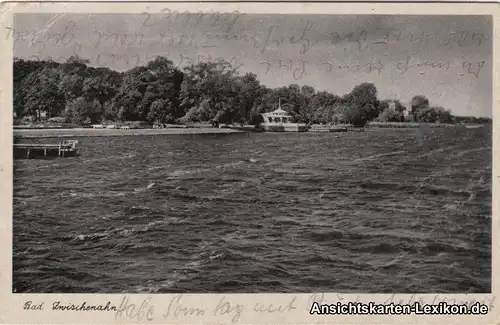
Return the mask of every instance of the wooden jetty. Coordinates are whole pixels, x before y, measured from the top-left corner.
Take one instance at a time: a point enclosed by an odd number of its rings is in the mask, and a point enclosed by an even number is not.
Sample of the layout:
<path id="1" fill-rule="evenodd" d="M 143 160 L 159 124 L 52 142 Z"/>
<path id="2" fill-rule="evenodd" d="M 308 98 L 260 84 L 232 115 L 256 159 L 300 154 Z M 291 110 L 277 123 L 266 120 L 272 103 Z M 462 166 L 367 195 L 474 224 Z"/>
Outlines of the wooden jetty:
<path id="1" fill-rule="evenodd" d="M 78 149 L 76 146 L 79 142 L 76 140 L 65 140 L 55 144 L 38 144 L 28 143 L 18 144 L 14 144 L 14 158 L 28 158 L 51 157 L 73 157 L 78 155 Z"/>

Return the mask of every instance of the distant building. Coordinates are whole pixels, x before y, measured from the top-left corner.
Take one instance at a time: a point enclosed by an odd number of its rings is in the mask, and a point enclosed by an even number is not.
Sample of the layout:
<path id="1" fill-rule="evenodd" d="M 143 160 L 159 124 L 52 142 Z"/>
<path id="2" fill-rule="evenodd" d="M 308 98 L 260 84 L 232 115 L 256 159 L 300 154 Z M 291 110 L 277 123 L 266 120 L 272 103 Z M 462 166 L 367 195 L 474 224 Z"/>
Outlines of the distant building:
<path id="1" fill-rule="evenodd" d="M 407 103 L 404 111 L 403 112 L 404 117 L 405 121 L 411 121 L 413 119 L 412 114 L 412 108 L 411 103 Z"/>
<path id="2" fill-rule="evenodd" d="M 396 102 L 393 100 L 389 102 L 389 110 L 391 111 L 395 111 L 396 109 Z"/>

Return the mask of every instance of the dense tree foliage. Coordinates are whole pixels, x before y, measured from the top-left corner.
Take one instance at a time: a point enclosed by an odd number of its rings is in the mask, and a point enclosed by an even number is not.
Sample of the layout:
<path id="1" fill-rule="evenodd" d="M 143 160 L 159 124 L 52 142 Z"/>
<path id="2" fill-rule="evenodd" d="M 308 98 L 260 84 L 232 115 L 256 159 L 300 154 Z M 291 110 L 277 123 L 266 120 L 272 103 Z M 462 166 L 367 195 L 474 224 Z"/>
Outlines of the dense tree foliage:
<path id="1" fill-rule="evenodd" d="M 388 100 L 380 101 L 379 107 L 379 111 L 381 112 L 377 118 L 378 121 L 391 122 L 405 122 L 405 117 L 404 113 L 406 108 L 400 101 L 396 100 L 392 101 Z"/>
<path id="2" fill-rule="evenodd" d="M 453 117 L 450 111 L 445 109 L 441 107 L 430 106 L 429 100 L 424 96 L 419 96 L 412 97 L 411 106 L 411 112 L 413 120 L 421 122 L 434 123 L 438 122 L 441 123 L 449 123 L 453 122 Z"/>
<path id="3" fill-rule="evenodd" d="M 223 61 L 205 62 L 189 65 L 181 71 L 168 58 L 158 57 L 144 66 L 139 66 L 124 72 L 118 72 L 105 68 L 90 67 L 88 61 L 72 56 L 66 62 L 14 60 L 14 111 L 18 119 L 29 116 L 36 120 L 40 118 L 42 112 L 52 121 L 63 121 L 77 124 L 98 123 L 110 121 L 132 121 L 152 123 L 183 123 L 191 121 L 216 121 L 222 123 L 241 123 L 258 124 L 262 120 L 260 114 L 276 109 L 280 99 L 282 108 L 294 116 L 296 122 L 313 123 L 346 123 L 361 126 L 374 119 L 393 122 L 409 120 L 447 123 L 455 121 L 450 112 L 440 107 L 432 107 L 425 96 L 415 96 L 411 102 L 411 112 L 406 112 L 406 107 L 398 101 L 379 100 L 376 86 L 371 83 L 363 83 L 355 87 L 350 93 L 340 96 L 324 91 L 317 91 L 312 87 L 293 84 L 273 89 L 261 85 L 255 74 L 240 74 L 228 63 Z"/>

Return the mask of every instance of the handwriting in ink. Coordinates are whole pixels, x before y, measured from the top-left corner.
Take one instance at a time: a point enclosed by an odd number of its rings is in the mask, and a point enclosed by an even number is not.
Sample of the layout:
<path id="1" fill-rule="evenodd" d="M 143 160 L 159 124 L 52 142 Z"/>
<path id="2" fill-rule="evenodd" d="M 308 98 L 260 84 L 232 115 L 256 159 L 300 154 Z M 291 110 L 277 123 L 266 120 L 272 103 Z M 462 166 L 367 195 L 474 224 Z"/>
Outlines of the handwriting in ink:
<path id="1" fill-rule="evenodd" d="M 485 64 L 485 61 L 479 61 L 474 64 L 471 62 L 463 62 L 462 65 L 462 69 L 466 70 L 468 74 L 473 74 L 477 79 L 481 71 Z"/>
<path id="2" fill-rule="evenodd" d="M 340 301 L 348 300 L 351 301 L 352 297 L 349 297 L 346 299 L 343 294 L 339 293 L 337 293 L 336 296 L 337 296 L 337 300 Z M 361 297 L 358 295 L 355 300 L 354 303 L 358 303 L 361 302 Z M 321 294 L 322 296 L 321 295 L 322 300 L 324 298 L 322 294 Z"/>
<path id="3" fill-rule="evenodd" d="M 182 295 L 175 295 L 171 300 L 167 308 L 166 312 L 162 315 L 164 319 L 175 319 L 179 317 L 196 316 L 202 316 L 205 314 L 205 310 L 200 308 L 196 308 L 190 307 L 182 303 Z"/>
<path id="4" fill-rule="evenodd" d="M 276 68 L 287 72 L 291 71 L 294 79 L 297 80 L 301 79 L 303 76 L 307 75 L 306 67 L 307 61 L 303 60 L 295 62 L 291 59 L 287 60 L 279 58 L 274 64 L 270 61 L 260 61 L 259 64 L 261 65 L 265 64 L 266 68 L 265 73 L 267 74 L 272 68 Z"/>
<path id="5" fill-rule="evenodd" d="M 410 33 L 406 34 L 399 30 L 392 29 L 383 35 L 381 39 L 372 42 L 373 45 L 380 45 L 384 50 L 388 50 L 391 44 L 400 43 L 405 42 L 403 43 L 408 43 L 411 45 L 415 44 L 420 45 L 426 45 L 430 44 L 430 42 L 435 36 L 424 31 L 417 33 Z"/>
<path id="6" fill-rule="evenodd" d="M 325 300 L 324 297 L 324 293 L 315 293 L 311 295 L 308 302 L 309 302 L 309 306 L 316 302 L 321 305 L 322 305 Z"/>
<path id="7" fill-rule="evenodd" d="M 227 64 L 232 67 L 232 71 L 236 71 L 244 65 L 242 62 L 238 63 L 236 56 L 232 56 L 229 61 L 222 57 L 212 57 L 209 53 L 208 55 L 198 54 L 196 58 L 193 59 L 193 57 L 187 56 L 181 53 L 180 55 L 179 53 L 180 59 L 179 63 L 176 66 L 176 68 L 180 68 L 184 63 L 184 66 L 196 65 L 205 62 L 213 62 Z"/>
<path id="8" fill-rule="evenodd" d="M 468 47 L 480 47 L 486 39 L 486 37 L 483 33 L 467 31 L 468 30 L 463 30 L 458 32 L 450 32 L 447 36 L 444 41 L 439 44 L 439 47 L 444 47 L 450 49 L 456 46 L 461 48 Z"/>
<path id="9" fill-rule="evenodd" d="M 55 46 L 60 45 L 67 46 L 72 43 L 75 39 L 75 35 L 72 33 L 76 25 L 74 21 L 70 21 L 65 25 L 63 33 L 55 33 L 47 31 L 32 33 L 19 31 L 11 27 L 5 27 L 9 31 L 7 34 L 7 38 L 11 37 L 13 38 L 14 46 L 21 40 L 28 41 L 29 46 L 40 45 L 44 49 L 47 43 L 50 46 Z M 40 34 L 44 35 L 43 39 Z"/>
<path id="10" fill-rule="evenodd" d="M 130 34 L 126 33 L 110 32 L 103 32 L 98 30 L 94 30 L 93 33 L 97 35 L 97 39 L 94 43 L 94 48 L 98 48 L 102 43 L 102 41 L 106 42 L 111 41 L 111 45 L 115 46 L 136 45 L 142 45 L 145 35 L 141 33 Z"/>
<path id="11" fill-rule="evenodd" d="M 256 312 L 263 313 L 280 313 L 289 312 L 297 309 L 295 305 L 297 298 L 298 297 L 294 296 L 291 301 L 286 304 L 275 305 L 271 304 L 266 304 L 256 303 L 253 310 Z"/>
<path id="12" fill-rule="evenodd" d="M 378 62 L 374 62 L 363 64 L 359 63 L 359 62 L 351 64 L 341 64 L 335 65 L 335 68 L 337 68 L 337 70 L 347 70 L 353 72 L 361 72 L 372 73 L 373 71 L 377 71 L 379 75 L 381 73 L 384 67 L 384 65 L 381 60 L 376 61 Z M 334 66 L 331 62 L 323 62 L 322 65 L 326 65 L 327 67 L 327 71 L 328 73 L 332 73 Z"/>
<path id="13" fill-rule="evenodd" d="M 240 304 L 232 304 L 225 298 L 227 297 L 222 297 L 218 304 L 213 311 L 213 315 L 215 316 L 219 315 L 223 316 L 224 315 L 231 315 L 233 316 L 231 320 L 235 322 L 239 321 L 241 315 L 244 310 L 244 306 Z"/>
<path id="14" fill-rule="evenodd" d="M 115 319 L 119 319 L 120 317 L 124 317 L 136 321 L 141 321 L 145 319 L 149 321 L 153 321 L 154 311 L 154 305 L 151 304 L 151 298 L 145 299 L 138 307 L 135 303 L 130 303 L 129 297 L 123 297 L 119 307 L 115 314 Z"/>
<path id="15" fill-rule="evenodd" d="M 192 26 L 201 24 L 203 22 L 208 22 L 210 26 L 215 26 L 222 23 L 227 24 L 226 31 L 229 32 L 233 29 L 239 19 L 247 14 L 238 11 L 234 11 L 230 13 L 223 13 L 211 10 L 207 12 L 202 11 L 194 12 L 187 11 L 181 12 L 167 8 L 163 8 L 159 14 L 154 14 L 155 18 L 159 16 L 160 19 L 156 21 L 153 20 L 153 14 L 149 13 L 142 13 L 146 16 L 142 23 L 142 27 L 153 27 L 162 23 L 163 22 L 180 21 L 188 24 Z"/>
<path id="16" fill-rule="evenodd" d="M 346 43 L 349 44 L 353 43 L 356 44 L 357 49 L 360 50 L 362 49 L 364 44 L 366 41 L 368 36 L 368 32 L 363 29 L 358 32 L 350 32 L 346 34 L 341 34 L 338 32 L 332 32 L 330 33 L 331 43 L 333 45 L 338 45 Z M 343 49 L 346 50 L 346 48 Z"/>
<path id="17" fill-rule="evenodd" d="M 192 47 L 196 47 L 197 45 L 197 41 L 196 41 L 194 36 L 190 34 L 190 35 L 181 34 L 177 37 L 173 36 L 169 33 L 160 32 L 160 36 L 161 35 L 159 42 L 160 44 L 169 46 L 170 47 L 178 45 L 180 46 L 185 45 Z"/>
<path id="18" fill-rule="evenodd" d="M 413 294 L 409 297 L 396 294 L 391 294 L 389 298 L 382 303 L 386 304 L 395 303 L 403 305 L 404 304 L 412 304 L 416 302 L 423 304 L 424 300 L 429 303 L 436 305 L 442 302 L 446 302 L 451 305 L 451 304 L 455 305 L 457 304 L 472 305 L 478 302 L 473 296 L 460 299 L 452 298 L 444 296 L 437 294 L 433 296 L 431 301 L 430 299 L 431 297 L 427 297 L 417 294 Z M 487 305 L 490 310 L 495 307 L 494 303 L 496 299 L 496 296 L 489 297 L 485 296 L 481 303 Z"/>
<path id="19" fill-rule="evenodd" d="M 267 28 L 267 32 L 263 41 L 261 42 L 256 42 L 254 45 L 258 47 L 262 47 L 260 53 L 264 53 L 273 43 L 278 47 L 282 44 L 283 40 L 273 40 L 273 33 L 274 29 L 278 26 L 274 25 L 271 25 Z"/>
<path id="20" fill-rule="evenodd" d="M 282 36 L 280 37 L 274 34 L 276 29 L 278 26 L 273 24 L 265 28 L 263 32 L 251 32 L 229 33 L 228 31 L 215 33 L 206 33 L 205 36 L 206 40 L 211 42 L 218 41 L 245 41 L 255 48 L 260 49 L 260 53 L 263 53 L 273 46 L 277 48 L 287 42 L 292 45 L 300 45 L 299 52 L 303 54 L 307 53 L 310 49 L 316 45 L 318 41 L 309 38 L 307 34 L 315 26 L 309 19 L 306 23 L 299 36 Z M 215 45 L 209 43 L 208 45 L 204 45 L 204 47 L 215 47 Z"/>
<path id="21" fill-rule="evenodd" d="M 445 71 L 449 70 L 451 65 L 450 61 L 422 61 L 412 62 L 412 57 L 409 55 L 407 55 L 406 60 L 397 62 L 397 69 L 401 75 L 405 73 L 409 70 L 413 68 L 441 69 Z M 425 73 L 423 69 L 420 74 Z"/>
<path id="22" fill-rule="evenodd" d="M 301 45 L 300 49 L 300 53 L 303 54 L 307 53 L 312 47 L 316 45 L 318 41 L 313 41 L 308 38 L 307 39 L 307 34 L 314 26 L 315 25 L 311 22 L 313 21 L 308 20 L 305 25 L 300 36 L 298 37 L 290 36 L 289 39 L 291 45 L 300 43 Z"/>

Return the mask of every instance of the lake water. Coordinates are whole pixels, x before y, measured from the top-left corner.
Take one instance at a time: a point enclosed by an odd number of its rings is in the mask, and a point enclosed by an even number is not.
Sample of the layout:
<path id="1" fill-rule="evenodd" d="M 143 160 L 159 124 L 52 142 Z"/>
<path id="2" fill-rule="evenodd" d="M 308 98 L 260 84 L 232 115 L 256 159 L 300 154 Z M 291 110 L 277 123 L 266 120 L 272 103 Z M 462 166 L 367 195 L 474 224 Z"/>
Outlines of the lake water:
<path id="1" fill-rule="evenodd" d="M 240 134 L 212 136 L 137 136 L 80 138 L 81 157 L 50 160 L 19 160 L 14 163 L 14 212 L 13 291 L 18 292 L 78 292 L 82 293 L 157 292 L 421 292 L 491 292 L 491 129 L 422 129 L 371 129 L 360 133 Z"/>

